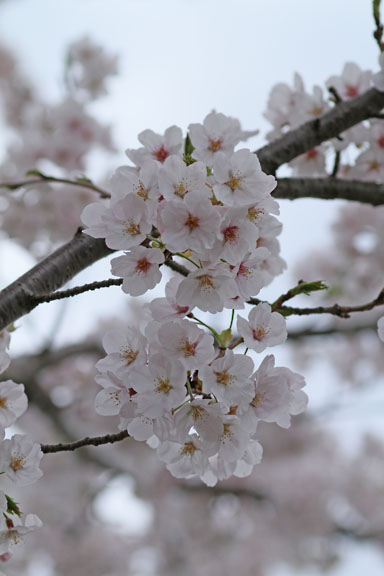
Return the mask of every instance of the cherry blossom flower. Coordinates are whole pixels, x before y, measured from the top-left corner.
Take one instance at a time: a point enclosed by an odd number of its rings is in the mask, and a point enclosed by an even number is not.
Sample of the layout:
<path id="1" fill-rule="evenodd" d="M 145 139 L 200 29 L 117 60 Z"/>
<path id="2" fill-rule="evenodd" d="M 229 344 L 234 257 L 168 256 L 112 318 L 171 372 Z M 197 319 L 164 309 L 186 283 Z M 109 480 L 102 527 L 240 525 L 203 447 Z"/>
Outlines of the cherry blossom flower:
<path id="1" fill-rule="evenodd" d="M 25 411 L 27 409 L 28 401 L 27 397 L 24 391 L 24 386 L 21 384 L 17 384 L 11 380 L 10 380 L 0 382 L 0 425 L 4 428 L 12 425 Z"/>
<path id="2" fill-rule="evenodd" d="M 157 342 L 151 345 L 156 347 L 156 352 L 161 352 L 165 354 L 170 358 L 181 361 L 187 370 L 197 369 L 203 364 L 210 362 L 214 357 L 215 353 L 213 345 L 213 336 L 204 332 L 204 331 L 188 320 L 182 319 L 180 320 L 167 322 L 161 325 L 157 333 Z"/>
<path id="3" fill-rule="evenodd" d="M 261 247 L 252 252 L 245 255 L 244 257 L 234 270 L 236 274 L 234 278 L 237 286 L 237 293 L 241 299 L 245 301 L 252 297 L 256 296 L 262 287 L 267 283 L 266 274 L 262 267 L 263 264 L 270 254 L 266 248 Z"/>
<path id="4" fill-rule="evenodd" d="M 103 338 L 103 346 L 108 355 L 97 362 L 96 366 L 99 371 L 104 374 L 113 373 L 118 378 L 114 382 L 115 386 L 120 387 L 119 379 L 122 379 L 132 371 L 138 370 L 146 364 L 147 358 L 146 348 L 147 346 L 147 339 L 143 336 L 139 330 L 133 327 L 127 327 L 124 331 L 118 329 L 107 332 Z M 111 379 L 110 374 L 107 378 Z"/>
<path id="5" fill-rule="evenodd" d="M 42 527 L 42 522 L 35 514 L 29 514 L 24 518 L 15 517 L 11 519 L 7 516 L 5 517 L 1 514 L 0 521 L 0 554 L 2 555 L 6 553 L 14 547 L 23 543 L 24 537 L 27 534 L 37 529 Z"/>
<path id="6" fill-rule="evenodd" d="M 371 84 L 372 72 L 368 70 L 364 71 L 355 63 L 351 62 L 347 62 L 344 66 L 341 76 L 332 76 L 327 80 L 326 85 L 328 87 L 334 87 L 342 99 L 351 99 L 359 95 L 368 90 Z"/>
<path id="7" fill-rule="evenodd" d="M 224 265 L 220 264 L 213 268 L 201 268 L 191 273 L 184 279 L 180 283 L 176 296 L 176 302 L 181 306 L 195 306 L 204 311 L 208 311 L 214 313 L 222 311 L 227 299 L 234 298 L 237 294 L 237 288 L 232 273 Z"/>
<path id="8" fill-rule="evenodd" d="M 104 206 L 102 210 L 99 204 L 91 204 L 86 207 L 82 214 L 82 220 L 88 227 L 84 232 L 96 238 L 104 237 L 108 247 L 119 250 L 126 250 L 139 245 L 145 240 L 147 234 L 151 232 L 152 226 L 148 218 L 147 208 L 144 200 L 135 194 L 129 194 L 123 198 L 109 208 Z"/>
<path id="9" fill-rule="evenodd" d="M 249 314 L 248 321 L 239 316 L 237 320 L 237 328 L 240 335 L 244 338 L 244 342 L 246 346 L 258 352 L 262 352 L 266 347 L 273 346 L 283 343 L 286 339 L 287 335 L 286 325 L 284 317 L 280 314 L 276 312 L 271 312 L 271 308 L 269 304 L 265 303 L 260 303 L 253 308 Z"/>
<path id="10" fill-rule="evenodd" d="M 157 450 L 158 457 L 167 464 L 167 468 L 174 477 L 179 478 L 187 478 L 198 475 L 203 475 L 209 467 L 207 444 L 202 441 L 196 434 L 191 434 L 183 444 L 171 441 L 162 442 Z"/>
<path id="11" fill-rule="evenodd" d="M 147 248 L 139 246 L 124 254 L 111 260 L 111 268 L 112 274 L 123 278 L 122 290 L 132 296 L 138 296 L 143 294 L 157 285 L 161 280 L 162 275 L 158 266 L 164 262 L 164 254 L 159 248 Z"/>
<path id="12" fill-rule="evenodd" d="M 249 149 L 242 149 L 233 153 L 232 156 L 228 157 L 221 153 L 217 154 L 214 164 L 214 176 L 217 183 L 214 186 L 214 192 L 217 198 L 229 206 L 242 206 L 249 205 L 261 200 L 273 191 L 277 184 L 276 180 L 272 175 L 268 175 L 263 172 L 261 168 L 260 163 L 256 155 L 251 153 Z"/>
<path id="13" fill-rule="evenodd" d="M 275 422 L 280 426 L 284 428 L 288 428 L 291 422 L 290 415 L 297 415 L 305 409 L 308 400 L 307 396 L 301 389 L 305 384 L 305 379 L 300 375 L 293 372 L 286 368 L 274 367 L 275 359 L 270 355 L 265 357 L 259 368 L 252 376 L 255 388 L 254 397 L 251 403 L 250 410 L 246 415 L 244 419 L 246 422 L 247 416 L 268 422 Z"/>
<path id="14" fill-rule="evenodd" d="M 137 166 L 142 166 L 144 162 L 151 159 L 163 163 L 170 155 L 177 155 L 181 156 L 182 152 L 183 140 L 181 129 L 176 126 L 170 126 L 165 132 L 163 137 L 149 129 L 145 130 L 139 134 L 138 138 L 143 147 L 136 150 L 134 149 L 127 149 L 126 153 L 129 159 Z"/>
<path id="15" fill-rule="evenodd" d="M 174 253 L 181 252 L 190 249 L 198 252 L 212 247 L 219 232 L 220 218 L 218 211 L 212 206 L 208 199 L 196 197 L 188 194 L 185 198 L 184 202 L 172 201 L 167 202 L 161 212 L 159 225 L 158 225 L 163 241 L 169 250 Z"/>
<path id="16" fill-rule="evenodd" d="M 170 200 L 184 199 L 187 194 L 199 195 L 205 197 L 210 196 L 210 189 L 206 186 L 207 176 L 206 166 L 201 162 L 196 162 L 188 167 L 181 158 L 177 156 L 170 156 L 165 161 L 159 173 L 159 189 L 160 193 L 165 199 Z"/>
<path id="17" fill-rule="evenodd" d="M 215 156 L 219 152 L 223 153 L 227 156 L 233 152 L 235 145 L 239 143 L 242 139 L 241 127 L 239 121 L 233 118 L 228 117 L 221 113 L 212 112 L 205 117 L 203 124 L 190 124 L 188 128 L 191 141 L 195 149 L 192 154 L 192 157 L 203 162 L 208 166 L 212 168 Z"/>
<path id="18" fill-rule="evenodd" d="M 189 301 L 187 305 L 182 306 L 177 303 L 176 296 L 181 280 L 180 278 L 174 277 L 167 282 L 165 289 L 166 298 L 155 298 L 149 305 L 153 319 L 158 322 L 162 322 L 173 319 L 182 318 L 189 314 L 193 308 L 193 306 Z"/>
<path id="19" fill-rule="evenodd" d="M 239 408 L 247 408 L 252 400 L 254 395 L 253 382 L 249 379 L 254 368 L 253 362 L 251 358 L 242 354 L 236 354 L 231 350 L 226 350 L 224 357 L 215 359 L 209 366 L 205 366 L 199 370 L 199 378 L 203 383 L 203 390 L 205 393 L 212 394 L 220 401 L 224 403 L 229 407 L 233 405 L 239 406 Z"/>
<path id="20" fill-rule="evenodd" d="M 108 372 L 105 374 L 99 374 L 95 377 L 95 381 L 104 388 L 97 394 L 95 400 L 95 409 L 98 414 L 105 416 L 118 415 L 121 408 L 131 395 L 129 390 L 127 390 L 122 381 L 117 378 L 112 372 Z"/>
<path id="21" fill-rule="evenodd" d="M 42 472 L 38 466 L 43 455 L 40 444 L 34 442 L 25 435 L 16 434 L 10 439 L 5 439 L 0 445 L 0 472 L 4 473 L 11 480 L 18 486 L 25 486 L 34 483 L 42 476 Z"/>
<path id="22" fill-rule="evenodd" d="M 143 415 L 150 418 L 157 418 L 162 416 L 165 412 L 169 412 L 180 404 L 185 400 L 186 392 L 185 385 L 187 376 L 187 372 L 182 363 L 174 359 L 168 359 L 164 354 L 151 354 L 148 366 L 142 368 L 135 376 L 134 383 L 136 394 L 133 401 L 137 404 L 138 411 Z"/>
<path id="23" fill-rule="evenodd" d="M 174 416 L 175 426 L 178 438 L 184 439 L 187 438 L 189 433 L 192 428 L 198 433 L 201 438 L 210 443 L 215 443 L 216 449 L 218 440 L 223 432 L 223 412 L 224 406 L 219 403 L 207 399 L 195 398 L 177 410 Z"/>

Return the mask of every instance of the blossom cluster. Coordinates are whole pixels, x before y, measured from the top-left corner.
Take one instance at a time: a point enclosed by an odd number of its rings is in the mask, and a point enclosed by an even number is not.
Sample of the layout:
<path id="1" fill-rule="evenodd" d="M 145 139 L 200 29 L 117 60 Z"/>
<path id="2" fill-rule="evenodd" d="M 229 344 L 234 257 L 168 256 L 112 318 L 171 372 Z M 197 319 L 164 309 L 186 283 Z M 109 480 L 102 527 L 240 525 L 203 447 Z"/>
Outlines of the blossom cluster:
<path id="1" fill-rule="evenodd" d="M 185 142 L 179 127 L 168 127 L 163 137 L 147 129 L 138 136 L 143 148 L 126 151 L 134 166 L 121 166 L 111 178 L 111 199 L 109 203 L 93 203 L 85 208 L 82 218 L 87 227 L 86 233 L 105 240 L 109 248 L 126 251 L 112 260 L 112 273 L 123 278 L 122 290 L 132 296 L 140 296 L 156 286 L 161 280 L 161 265 L 173 263 L 175 258 L 184 260 L 183 277 L 173 278 L 166 285 L 164 298 L 157 298 L 150 303 L 151 319 L 143 333 L 133 327 L 108 333 L 103 342 L 107 356 L 97 363 L 97 383 L 103 387 L 96 399 L 96 412 L 105 415 L 120 415 L 120 426 L 136 439 L 149 441 L 175 477 L 198 476 L 210 486 L 231 475 L 247 476 L 261 459 L 262 449 L 256 438 L 258 421 L 274 422 L 283 427 L 290 427 L 290 416 L 302 412 L 308 399 L 302 390 L 304 379 L 287 368 L 275 367 L 273 356 L 267 356 L 257 370 L 251 357 L 233 352 L 231 329 L 218 333 L 191 312 L 195 308 L 214 314 L 227 309 L 239 310 L 283 269 L 277 237 L 282 227 L 273 214 L 278 214 L 278 206 L 271 196 L 277 180 L 263 172 L 256 155 L 246 148 L 235 150 L 235 146 L 246 136 L 237 120 L 212 111 L 201 124 L 191 124 Z M 254 305 L 247 319 L 239 315 L 237 322 L 238 342 L 257 353 L 286 340 L 285 319 L 265 302 Z"/>
<path id="2" fill-rule="evenodd" d="M 12 547 L 22 542 L 25 535 L 41 526 L 41 521 L 35 514 L 29 514 L 24 517 L 17 504 L 4 490 L 13 485 L 24 487 L 37 481 L 42 475 L 39 465 L 42 456 L 42 452 L 39 444 L 35 443 L 27 435 L 15 434 L 10 438 L 4 439 L 6 428 L 14 425 L 16 421 L 27 409 L 28 401 L 23 384 L 18 384 L 10 380 L 0 380 L 0 387 L 0 536 L 0 560 L 5 561 L 10 559 Z M 10 333 L 7 330 L 0 332 L 0 376 L 7 369 L 10 363 L 10 358 L 7 351 L 10 339 Z"/>

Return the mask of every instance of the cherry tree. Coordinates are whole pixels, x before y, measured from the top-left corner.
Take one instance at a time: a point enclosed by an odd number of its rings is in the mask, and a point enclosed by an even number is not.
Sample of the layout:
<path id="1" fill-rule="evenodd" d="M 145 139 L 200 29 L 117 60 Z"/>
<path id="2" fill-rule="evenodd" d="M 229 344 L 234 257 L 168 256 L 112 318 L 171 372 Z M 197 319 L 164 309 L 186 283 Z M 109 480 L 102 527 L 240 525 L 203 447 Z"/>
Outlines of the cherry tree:
<path id="1" fill-rule="evenodd" d="M 379 59 L 369 71 L 352 62 L 331 73 L 325 83 L 308 90 L 298 73 L 291 83 L 272 86 L 264 114 L 270 125 L 263 147 L 255 150 L 246 144 L 257 132 L 229 115 L 216 110 L 182 128 L 173 124 L 160 134 L 147 127 L 138 135 L 139 147 L 126 149 L 126 160 L 97 181 L 87 169 L 94 150 L 113 160 L 116 149 L 111 129 L 95 116 L 92 105 L 107 95 L 110 78 L 118 74 L 118 59 L 88 37 L 77 40 L 68 47 L 65 70 L 65 93 L 59 102 L 43 101 L 7 46 L 0 46 L 0 80 L 4 119 L 12 137 L 0 167 L 0 215 L 4 239 L 27 250 L 36 264 L 0 292 L 0 503 L 1 507 L 0 560 L 8 576 L 20 573 L 79 576 L 89 572 L 99 576 L 203 574 L 268 574 L 280 564 L 329 570 L 340 558 L 344 541 L 369 541 L 382 548 L 384 524 L 382 508 L 384 444 L 374 436 L 364 437 L 358 450 L 350 453 L 338 443 L 335 433 L 307 409 L 310 366 L 321 356 L 351 395 L 369 381 L 378 381 L 383 370 L 384 314 L 383 198 L 384 164 L 384 43 L 379 0 L 373 2 L 374 35 Z M 119 316 L 94 325 L 85 339 L 57 346 L 54 341 L 62 315 L 48 343 L 36 342 L 33 353 L 13 353 L 12 342 L 34 309 L 58 300 L 66 302 L 96 290 L 105 291 L 109 299 L 121 289 L 126 303 Z M 290 264 L 280 255 L 279 201 L 301 199 L 344 200 L 331 232 L 329 250 L 306 254 L 293 272 L 291 287 L 271 300 L 265 292 Z M 129 536 L 116 530 L 99 509 L 107 488 L 120 483 L 133 484 L 136 501 L 146 506 L 147 525 Z M 109 259 L 110 276 L 83 284 L 75 282 L 78 274 L 101 259 Z M 269 348 L 284 349 L 283 362 Z M 338 397 L 324 411 L 338 410 Z"/>

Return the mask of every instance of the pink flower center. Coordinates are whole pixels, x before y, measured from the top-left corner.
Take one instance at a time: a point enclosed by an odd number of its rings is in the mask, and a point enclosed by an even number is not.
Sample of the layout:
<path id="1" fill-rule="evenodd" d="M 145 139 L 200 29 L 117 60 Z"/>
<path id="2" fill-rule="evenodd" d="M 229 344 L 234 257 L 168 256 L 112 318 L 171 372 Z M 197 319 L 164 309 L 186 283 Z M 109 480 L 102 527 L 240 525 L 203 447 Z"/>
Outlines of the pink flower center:
<path id="1" fill-rule="evenodd" d="M 312 160 L 316 158 L 318 154 L 318 152 L 315 148 L 310 150 L 306 153 L 306 157 L 308 160 Z"/>
<path id="2" fill-rule="evenodd" d="M 214 140 L 215 139 L 209 139 L 208 151 L 209 150 L 213 152 L 216 152 L 221 149 L 222 145 L 222 139 L 218 139 Z"/>
<path id="3" fill-rule="evenodd" d="M 233 383 L 234 379 L 232 375 L 227 372 L 223 372 L 219 373 L 216 373 L 216 379 L 217 383 L 226 386 L 229 384 Z"/>
<path id="4" fill-rule="evenodd" d="M 158 382 L 156 386 L 156 391 L 160 393 L 167 394 L 173 389 L 173 387 L 169 382 L 169 380 L 159 378 L 157 381 Z"/>
<path id="5" fill-rule="evenodd" d="M 184 357 L 186 357 L 195 356 L 196 352 L 197 342 L 193 343 L 194 342 L 190 342 L 188 339 L 184 341 L 179 349 L 180 351 L 184 353 Z"/>
<path id="6" fill-rule="evenodd" d="M 134 362 L 138 355 L 138 350 L 136 351 L 129 347 L 125 347 L 121 349 L 121 354 L 120 354 L 123 359 L 127 361 L 128 365 L 129 365 Z"/>
<path id="7" fill-rule="evenodd" d="M 181 450 L 181 454 L 185 456 L 190 456 L 191 458 L 198 449 L 193 443 L 194 442 L 185 442 L 183 447 Z"/>
<path id="8" fill-rule="evenodd" d="M 224 230 L 223 234 L 225 241 L 226 242 L 233 243 L 237 241 L 239 236 L 239 230 L 237 226 L 230 226 Z"/>
<path id="9" fill-rule="evenodd" d="M 18 456 L 13 457 L 10 464 L 10 468 L 15 472 L 24 468 L 26 461 L 25 457 L 21 455 L 16 455 Z"/>
<path id="10" fill-rule="evenodd" d="M 195 229 L 199 227 L 199 218 L 190 214 L 189 213 L 187 220 L 185 221 L 185 225 L 189 228 L 190 232 L 194 231 Z"/>
<path id="11" fill-rule="evenodd" d="M 350 98 L 356 97 L 359 93 L 359 91 L 357 87 L 353 85 L 346 85 L 345 90 L 345 95 Z"/>
<path id="12" fill-rule="evenodd" d="M 155 159 L 161 162 L 164 162 L 169 155 L 169 152 L 163 147 L 165 146 L 161 146 L 159 149 L 154 152 Z"/>
<path id="13" fill-rule="evenodd" d="M 7 406 L 7 399 L 3 397 L 0 397 L 0 408 L 6 408 Z"/>
<path id="14" fill-rule="evenodd" d="M 252 334 L 254 339 L 257 341 L 262 341 L 264 337 L 268 334 L 269 330 L 263 326 L 260 326 L 255 329 L 252 330 Z"/>
<path id="15" fill-rule="evenodd" d="M 136 268 L 135 269 L 138 274 L 146 274 L 149 270 L 151 268 L 151 264 L 145 257 L 140 259 L 139 259 L 136 264 Z"/>
<path id="16" fill-rule="evenodd" d="M 384 148 L 384 135 L 380 137 L 377 142 L 378 142 L 379 147 Z"/>

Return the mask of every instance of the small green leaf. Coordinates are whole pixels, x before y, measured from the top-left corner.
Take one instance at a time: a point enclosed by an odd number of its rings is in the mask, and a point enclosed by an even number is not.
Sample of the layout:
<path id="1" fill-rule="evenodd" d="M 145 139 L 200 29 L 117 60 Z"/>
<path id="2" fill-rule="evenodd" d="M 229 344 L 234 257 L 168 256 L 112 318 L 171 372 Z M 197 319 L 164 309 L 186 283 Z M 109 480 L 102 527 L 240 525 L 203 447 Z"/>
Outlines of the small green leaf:
<path id="1" fill-rule="evenodd" d="M 326 290 L 327 290 L 328 286 L 324 283 L 321 281 L 315 281 L 313 282 L 300 282 L 296 287 L 292 289 L 292 296 L 295 296 L 300 294 L 311 295 L 309 294 L 315 291 Z"/>
<path id="2" fill-rule="evenodd" d="M 184 150 L 184 154 L 186 157 L 191 156 L 195 148 L 194 147 L 190 139 L 189 133 L 188 132 L 185 141 Z"/>
<path id="3" fill-rule="evenodd" d="M 45 178 L 45 175 L 40 171 L 36 169 L 31 169 L 26 172 L 27 177 L 28 176 L 37 176 L 43 178 Z"/>
<path id="4" fill-rule="evenodd" d="M 228 329 L 224 330 L 219 334 L 216 337 L 218 341 L 220 348 L 226 348 L 229 343 L 231 342 L 232 338 L 232 336 L 231 329 Z"/>
<path id="5" fill-rule="evenodd" d="M 19 507 L 18 503 L 9 496 L 6 493 L 7 507 L 7 512 L 11 514 L 14 514 L 20 517 L 21 517 L 22 514 L 19 508 Z"/>

